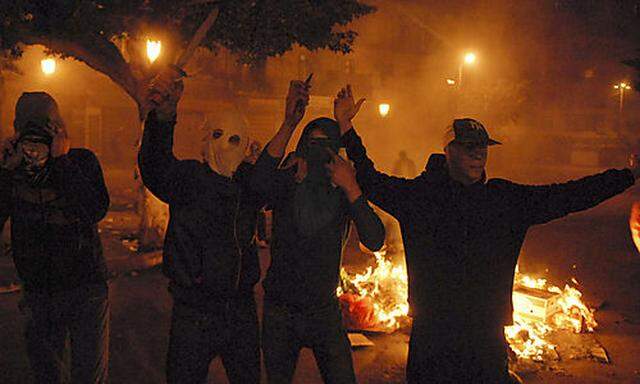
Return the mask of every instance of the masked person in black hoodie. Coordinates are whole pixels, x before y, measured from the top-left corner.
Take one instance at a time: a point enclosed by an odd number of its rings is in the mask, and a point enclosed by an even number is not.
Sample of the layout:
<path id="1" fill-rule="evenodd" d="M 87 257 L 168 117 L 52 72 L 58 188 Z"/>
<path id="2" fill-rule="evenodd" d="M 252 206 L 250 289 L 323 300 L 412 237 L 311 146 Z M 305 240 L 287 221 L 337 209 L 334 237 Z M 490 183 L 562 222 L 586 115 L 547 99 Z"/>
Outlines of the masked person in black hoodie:
<path id="1" fill-rule="evenodd" d="M 70 149 L 67 134 L 56 101 L 45 92 L 23 93 L 16 104 L 14 124 L 16 135 L 3 143 L 0 173 L 0 230 L 7 219 L 11 218 L 11 239 L 13 260 L 24 288 L 24 295 L 20 305 L 26 317 L 26 335 L 27 352 L 37 383 L 66 383 L 70 375 L 72 383 L 106 383 L 108 370 L 109 312 L 106 265 L 96 224 L 106 215 L 110 203 L 99 162 L 90 150 L 76 148 Z M 71 365 L 65 364 L 68 340 L 70 341 Z"/>
<path id="2" fill-rule="evenodd" d="M 355 383 L 349 342 L 341 322 L 341 313 L 336 295 L 342 251 L 351 221 L 355 222 L 361 241 L 372 250 L 380 249 L 384 240 L 384 227 L 364 198 L 355 179 L 355 171 L 351 165 L 337 155 L 340 146 L 340 131 L 336 122 L 328 118 L 319 118 L 312 121 L 304 128 L 294 155 L 290 156 L 283 169 L 278 168 L 289 140 L 303 116 L 308 99 L 308 85 L 299 81 L 292 81 L 286 101 L 285 122 L 258 159 L 253 178 L 253 188 L 266 196 L 269 204 L 273 209 L 273 229 L 271 243 L 271 264 L 264 282 L 265 298 L 263 329 L 263 350 L 269 383 L 286 383 L 291 382 L 301 347 L 308 347 L 312 349 L 324 381 L 328 383 Z"/>
<path id="3" fill-rule="evenodd" d="M 259 383 L 260 377 L 259 331 L 253 289 L 259 278 L 259 267 L 254 237 L 256 216 L 263 203 L 246 186 L 253 165 L 248 163 L 258 155 L 253 153 L 243 160 L 242 154 L 247 146 L 239 136 L 224 134 L 225 127 L 211 124 L 209 135 L 211 153 L 206 154 L 207 162 L 192 160 L 178 160 L 173 153 L 173 139 L 177 105 L 182 93 L 182 82 L 174 80 L 174 75 L 169 72 L 156 78 L 152 83 L 147 102 L 150 109 L 145 125 L 138 161 L 144 185 L 158 198 L 169 205 L 170 216 L 164 244 L 163 271 L 169 279 L 169 289 L 174 301 L 167 362 L 167 383 L 201 383 L 206 381 L 209 364 L 216 356 L 220 356 L 230 382 L 240 384 Z M 212 143 L 224 136 L 229 143 Z"/>
<path id="4" fill-rule="evenodd" d="M 358 110 L 352 96 L 351 87 L 340 91 L 336 99 L 337 119 L 340 125 L 349 158 L 354 161 L 358 180 L 368 198 L 400 221 L 405 248 L 409 283 L 409 298 L 413 319 L 407 368 L 407 382 L 412 383 L 507 383 L 511 381 L 507 364 L 507 347 L 504 337 L 504 326 L 512 322 L 512 287 L 517 259 L 528 228 L 592 207 L 632 186 L 640 173 L 636 156 L 631 156 L 629 169 L 613 170 L 561 184 L 535 186 L 518 184 L 502 179 L 486 179 L 485 170 L 489 146 L 501 144 L 490 138 L 481 123 L 472 119 L 456 119 L 445 135 L 444 146 L 445 154 L 432 154 L 424 172 L 414 179 L 392 177 L 376 170 L 351 122 Z"/>

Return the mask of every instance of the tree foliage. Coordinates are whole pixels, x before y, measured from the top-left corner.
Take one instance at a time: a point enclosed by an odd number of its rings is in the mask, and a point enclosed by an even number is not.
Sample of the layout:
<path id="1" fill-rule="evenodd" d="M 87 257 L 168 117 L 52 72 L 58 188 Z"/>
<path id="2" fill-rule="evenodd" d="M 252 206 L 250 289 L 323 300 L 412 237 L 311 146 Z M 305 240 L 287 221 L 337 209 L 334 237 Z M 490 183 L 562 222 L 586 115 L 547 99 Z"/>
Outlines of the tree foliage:
<path id="1" fill-rule="evenodd" d="M 345 53 L 349 52 L 357 33 L 344 27 L 354 19 L 374 11 L 373 7 L 357 0 L 223 0 L 219 1 L 197 0 L 184 1 L 172 0 L 2 0 L 0 8 L 0 48 L 5 57 L 17 58 L 21 55 L 23 45 L 43 44 L 52 54 L 74 58 L 105 74 L 118 84 L 135 100 L 139 103 L 138 86 L 148 73 L 136 67 L 136 58 L 121 49 L 121 41 L 141 41 L 148 36 L 160 37 L 164 46 L 170 47 L 174 57 L 186 46 L 200 24 L 215 6 L 220 10 L 219 18 L 200 45 L 215 51 L 223 47 L 236 54 L 242 62 L 251 63 L 282 54 L 298 44 L 311 50 L 324 49 Z"/>

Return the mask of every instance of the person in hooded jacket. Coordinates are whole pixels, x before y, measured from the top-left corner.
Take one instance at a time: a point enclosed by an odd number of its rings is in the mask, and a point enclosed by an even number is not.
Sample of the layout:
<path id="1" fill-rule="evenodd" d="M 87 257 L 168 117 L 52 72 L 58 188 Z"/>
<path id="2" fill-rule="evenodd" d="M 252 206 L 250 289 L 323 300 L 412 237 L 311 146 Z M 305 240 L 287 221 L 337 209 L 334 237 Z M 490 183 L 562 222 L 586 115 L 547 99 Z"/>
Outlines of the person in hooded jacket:
<path id="1" fill-rule="evenodd" d="M 0 230 L 10 217 L 12 255 L 24 292 L 20 307 L 26 319 L 25 337 L 28 356 L 37 383 L 97 383 L 106 383 L 108 374 L 109 310 L 106 264 L 103 255 L 97 224 L 106 214 L 109 204 L 109 198 L 98 159 L 90 150 L 78 148 L 71 149 L 65 126 L 55 100 L 45 92 L 22 93 L 16 104 L 14 124 L 15 136 L 3 142 L 0 172 Z M 64 356 L 71 352 L 70 365 Z"/>
<path id="2" fill-rule="evenodd" d="M 253 289 L 259 278 L 260 273 L 254 237 L 256 215 L 262 204 L 259 197 L 246 187 L 257 153 L 244 155 L 245 147 L 237 135 L 227 135 L 227 144 L 214 142 L 223 136 L 221 126 L 211 126 L 209 136 L 211 153 L 206 156 L 208 161 L 178 160 L 173 153 L 173 138 L 177 115 L 177 104 L 182 94 L 183 82 L 174 79 L 180 75 L 169 72 L 160 75 L 151 83 L 147 99 L 150 111 L 146 120 L 138 161 L 143 183 L 157 198 L 169 205 L 170 216 L 163 249 L 163 271 L 169 280 L 169 290 L 173 299 L 173 309 L 166 369 L 167 383 L 201 383 L 206 381 L 209 364 L 215 357 L 220 356 L 230 382 L 239 384 L 260 383 L 260 367 L 259 330 Z"/>
<path id="3" fill-rule="evenodd" d="M 485 169 L 489 146 L 501 144 L 492 139 L 479 121 L 471 119 L 456 119 L 446 133 L 443 143 L 445 154 L 432 154 L 423 173 L 414 179 L 393 177 L 376 170 L 351 122 L 364 100 L 354 103 L 351 87 L 347 86 L 335 97 L 336 109 L 342 111 L 337 115 L 348 156 L 355 164 L 358 181 L 366 195 L 372 202 L 391 214 L 400 222 L 405 249 L 409 284 L 409 300 L 413 321 L 407 368 L 407 383 L 509 383 L 515 379 L 508 372 L 507 346 L 504 336 L 504 326 L 512 322 L 512 289 L 515 267 L 527 230 L 533 225 L 545 223 L 595 206 L 632 186 L 640 173 L 636 156 L 631 156 L 628 169 L 609 169 L 602 173 L 560 184 L 534 186 L 519 184 L 503 179 L 486 179 Z"/>
<path id="4" fill-rule="evenodd" d="M 303 116 L 308 101 L 309 84 L 292 80 L 286 100 L 285 122 L 258 159 L 252 179 L 252 187 L 265 196 L 273 212 L 271 247 L 271 264 L 263 283 L 265 294 L 262 342 L 268 381 L 272 383 L 286 383 L 291 382 L 301 347 L 311 348 L 325 383 L 354 383 L 355 379 L 349 341 L 343 328 L 336 290 L 338 286 L 342 251 L 351 221 L 355 223 L 361 240 L 369 249 L 378 250 L 384 243 L 384 227 L 364 198 L 355 178 L 355 169 L 337 154 L 340 147 L 340 131 L 336 122 L 328 118 L 319 118 L 310 122 L 303 130 L 294 155 L 290 156 L 283 169 L 278 168 L 288 142 Z"/>

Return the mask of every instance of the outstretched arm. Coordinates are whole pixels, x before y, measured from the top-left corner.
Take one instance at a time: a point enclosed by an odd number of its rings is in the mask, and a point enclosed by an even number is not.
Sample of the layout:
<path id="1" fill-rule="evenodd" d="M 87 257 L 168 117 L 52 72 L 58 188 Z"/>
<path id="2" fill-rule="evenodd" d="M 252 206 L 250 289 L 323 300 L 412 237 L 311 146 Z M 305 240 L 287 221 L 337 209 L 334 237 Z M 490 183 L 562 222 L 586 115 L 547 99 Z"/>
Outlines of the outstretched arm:
<path id="1" fill-rule="evenodd" d="M 349 159 L 353 161 L 357 172 L 357 181 L 369 200 L 394 216 L 405 208 L 412 184 L 411 180 L 390 176 L 377 170 L 368 156 L 360 138 L 355 131 L 352 121 L 365 99 L 361 99 L 354 104 L 351 87 L 347 86 L 339 92 L 334 102 L 334 115 L 340 126 L 342 137 Z"/>
<path id="2" fill-rule="evenodd" d="M 269 198 L 277 194 L 282 185 L 277 168 L 281 161 L 288 144 L 296 128 L 304 115 L 309 98 L 310 83 L 306 82 L 298 81 L 291 81 L 286 101 L 285 114 L 284 120 L 280 128 L 268 144 L 266 148 L 257 159 L 250 183 L 253 190 Z"/>
<path id="3" fill-rule="evenodd" d="M 515 185 L 519 196 L 518 203 L 527 222 L 534 224 L 541 224 L 567 215 L 571 213 L 594 207 L 604 201 L 622 192 L 633 185 L 640 172 L 636 161 L 632 161 L 629 168 L 620 170 L 611 169 L 604 172 L 564 183 L 540 186 L 533 186 Z"/>

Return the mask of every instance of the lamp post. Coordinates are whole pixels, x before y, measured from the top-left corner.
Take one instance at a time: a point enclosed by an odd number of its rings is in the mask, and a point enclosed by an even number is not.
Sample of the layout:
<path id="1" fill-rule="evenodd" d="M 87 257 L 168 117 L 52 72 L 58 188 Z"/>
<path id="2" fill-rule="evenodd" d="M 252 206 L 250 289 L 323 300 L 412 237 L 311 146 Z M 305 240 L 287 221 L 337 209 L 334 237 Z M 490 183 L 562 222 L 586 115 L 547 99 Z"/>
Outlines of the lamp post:
<path id="1" fill-rule="evenodd" d="M 42 60 L 41 61 L 41 69 L 43 73 L 47 76 L 52 75 L 56 70 L 56 62 L 54 58 L 46 58 Z"/>
<path id="2" fill-rule="evenodd" d="M 624 94 L 626 90 L 630 90 L 632 88 L 631 87 L 628 83 L 624 82 L 620 82 L 620 83 L 614 85 L 613 88 L 619 90 L 619 114 L 622 115 L 624 103 Z"/>
<path id="3" fill-rule="evenodd" d="M 146 50 L 147 56 L 150 62 L 151 63 L 155 62 L 159 56 L 160 56 L 162 48 L 162 44 L 160 40 L 156 41 L 147 39 L 146 44 Z"/>
<path id="4" fill-rule="evenodd" d="M 465 64 L 468 65 L 472 65 L 476 60 L 476 55 L 473 53 L 469 52 L 464 55 L 463 61 L 459 64 L 458 71 L 458 79 L 457 84 L 459 89 L 460 88 L 462 83 L 462 77 L 463 67 Z"/>

